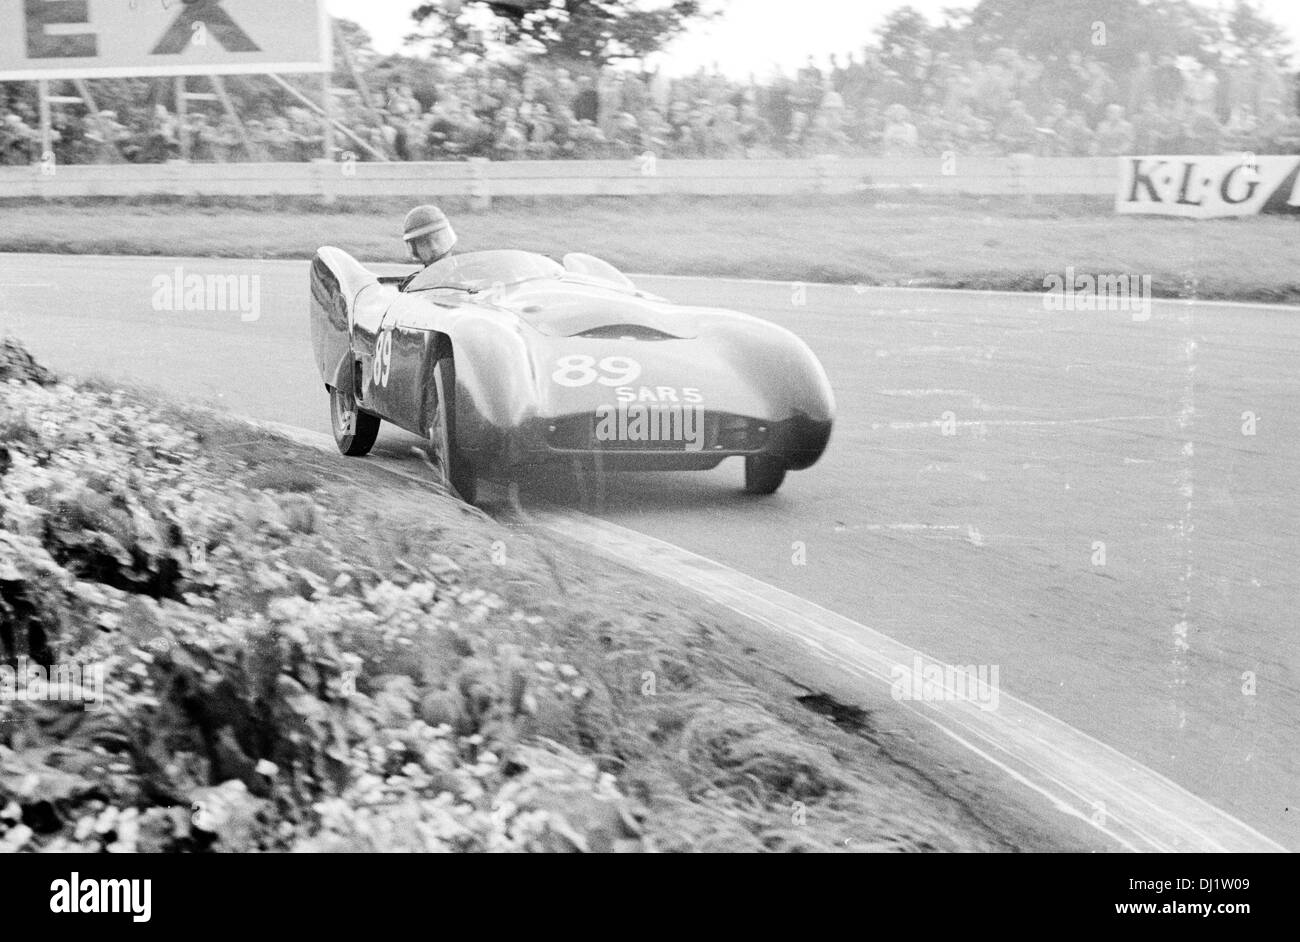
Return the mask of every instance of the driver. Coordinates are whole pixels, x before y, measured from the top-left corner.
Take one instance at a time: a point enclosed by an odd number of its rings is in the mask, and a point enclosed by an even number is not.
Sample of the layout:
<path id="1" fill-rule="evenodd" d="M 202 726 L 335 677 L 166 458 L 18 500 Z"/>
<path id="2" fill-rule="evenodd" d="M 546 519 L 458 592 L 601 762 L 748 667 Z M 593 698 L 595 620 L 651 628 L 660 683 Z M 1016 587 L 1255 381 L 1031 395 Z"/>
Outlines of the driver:
<path id="1" fill-rule="evenodd" d="M 413 208 L 405 217 L 403 238 L 413 259 L 427 267 L 447 257 L 452 252 L 458 240 L 448 218 L 438 207 L 426 204 Z M 403 290 L 416 275 L 412 274 L 401 286 Z"/>

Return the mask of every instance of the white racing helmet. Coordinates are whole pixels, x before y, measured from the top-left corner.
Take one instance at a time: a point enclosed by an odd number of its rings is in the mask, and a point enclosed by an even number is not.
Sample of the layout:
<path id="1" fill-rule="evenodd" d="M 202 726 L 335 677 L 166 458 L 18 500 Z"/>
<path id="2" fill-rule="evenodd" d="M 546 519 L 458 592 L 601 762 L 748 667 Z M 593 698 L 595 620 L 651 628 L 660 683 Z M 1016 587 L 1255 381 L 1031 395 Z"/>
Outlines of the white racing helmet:
<path id="1" fill-rule="evenodd" d="M 457 237 L 448 218 L 438 207 L 430 205 L 422 205 L 416 207 L 407 214 L 404 225 L 404 240 L 414 256 L 414 241 L 431 237 L 436 259 L 441 259 L 451 252 L 457 242 Z"/>

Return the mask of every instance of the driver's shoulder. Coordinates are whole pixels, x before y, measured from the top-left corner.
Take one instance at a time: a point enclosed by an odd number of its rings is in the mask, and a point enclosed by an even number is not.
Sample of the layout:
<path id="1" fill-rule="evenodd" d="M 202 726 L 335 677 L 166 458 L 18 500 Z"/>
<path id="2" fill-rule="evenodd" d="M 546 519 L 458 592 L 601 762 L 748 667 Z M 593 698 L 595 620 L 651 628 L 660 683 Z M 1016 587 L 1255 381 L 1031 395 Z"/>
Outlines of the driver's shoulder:
<path id="1" fill-rule="evenodd" d="M 401 292 L 406 292 L 414 282 L 429 271 L 437 263 L 437 261 L 414 271 L 398 284 L 398 289 Z"/>

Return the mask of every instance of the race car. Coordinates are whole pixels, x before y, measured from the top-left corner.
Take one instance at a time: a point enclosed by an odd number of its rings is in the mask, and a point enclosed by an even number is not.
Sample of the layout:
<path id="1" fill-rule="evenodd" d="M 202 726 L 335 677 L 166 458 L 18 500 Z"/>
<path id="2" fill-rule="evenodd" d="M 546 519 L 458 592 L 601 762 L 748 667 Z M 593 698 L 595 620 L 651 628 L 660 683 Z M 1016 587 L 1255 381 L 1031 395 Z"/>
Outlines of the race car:
<path id="1" fill-rule="evenodd" d="M 770 495 L 780 487 L 788 471 L 808 468 L 821 457 L 830 437 L 835 405 L 827 376 L 811 350 L 791 332 L 757 318 L 729 310 L 680 306 L 640 290 L 615 267 L 591 255 L 573 252 L 560 260 L 519 250 L 489 250 L 450 256 L 406 278 L 377 276 L 339 248 L 322 247 L 311 267 L 311 335 L 315 359 L 330 400 L 333 436 L 344 455 L 368 454 L 384 421 L 426 438 L 445 485 L 472 503 L 478 479 L 514 479 L 532 467 L 560 463 L 609 470 L 706 470 L 735 455 L 744 459 L 744 491 Z"/>

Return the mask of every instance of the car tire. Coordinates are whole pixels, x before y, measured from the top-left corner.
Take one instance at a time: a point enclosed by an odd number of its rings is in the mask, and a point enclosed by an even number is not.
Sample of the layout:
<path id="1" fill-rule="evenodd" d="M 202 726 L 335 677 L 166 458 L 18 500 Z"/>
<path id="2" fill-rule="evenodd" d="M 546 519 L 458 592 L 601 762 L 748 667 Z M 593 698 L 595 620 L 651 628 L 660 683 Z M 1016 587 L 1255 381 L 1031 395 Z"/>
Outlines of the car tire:
<path id="1" fill-rule="evenodd" d="M 370 452 L 377 438 L 381 422 L 378 417 L 358 410 L 354 396 L 331 387 L 330 394 L 331 427 L 337 446 L 342 454 L 353 457 L 364 456 Z"/>
<path id="2" fill-rule="evenodd" d="M 456 388 L 454 358 L 450 355 L 443 355 L 436 361 L 433 372 L 433 382 L 438 401 L 434 413 L 434 423 L 429 430 L 431 448 L 442 477 L 442 484 L 466 503 L 473 503 L 477 494 L 477 477 L 471 462 L 460 453 L 456 446 L 454 392 Z"/>
<path id="3" fill-rule="evenodd" d="M 745 493 L 760 495 L 769 495 L 776 492 L 783 482 L 787 472 L 785 465 L 778 459 L 763 454 L 745 457 L 744 488 Z"/>

